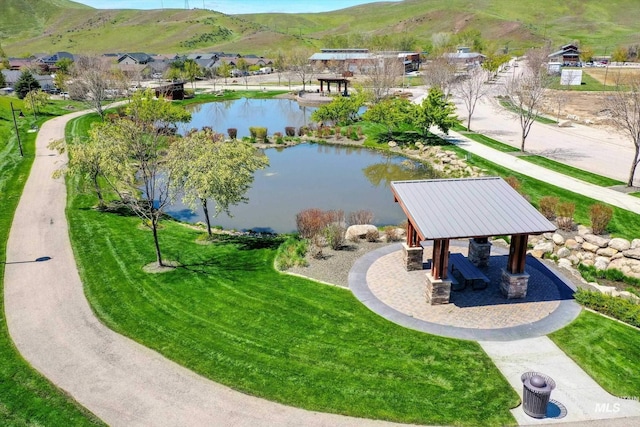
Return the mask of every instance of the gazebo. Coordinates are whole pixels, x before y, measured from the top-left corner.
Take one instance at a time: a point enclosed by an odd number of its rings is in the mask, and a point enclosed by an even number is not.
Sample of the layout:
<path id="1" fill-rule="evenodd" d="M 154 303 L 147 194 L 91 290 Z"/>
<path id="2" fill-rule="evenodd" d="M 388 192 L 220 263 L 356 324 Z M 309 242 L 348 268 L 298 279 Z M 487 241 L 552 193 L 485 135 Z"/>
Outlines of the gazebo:
<path id="1" fill-rule="evenodd" d="M 327 87 L 327 92 L 331 92 L 330 85 L 331 87 L 331 83 L 337 84 L 338 88 L 338 92 L 342 93 L 346 96 L 348 92 L 347 92 L 349 80 L 345 78 L 341 77 L 340 78 L 334 77 L 321 77 L 317 79 L 320 83 L 320 91 L 323 92 L 324 90 L 324 84 L 326 81 Z M 344 85 L 344 92 L 342 89 L 342 85 Z"/>
<path id="2" fill-rule="evenodd" d="M 503 269 L 500 284 L 503 294 L 508 298 L 522 298 L 526 296 L 529 275 L 525 272 L 525 267 L 528 235 L 555 231 L 556 227 L 534 208 L 531 204 L 500 177 L 420 180 L 412 181 L 393 181 L 391 187 L 395 201 L 399 203 L 408 219 L 406 241 L 403 245 L 406 270 L 421 270 L 423 255 L 422 241 L 433 240 L 433 252 L 430 272 L 426 273 L 427 299 L 431 304 L 449 303 L 451 281 L 448 276 L 449 242 L 453 239 L 470 238 L 468 260 L 477 267 L 487 266 L 491 247 L 488 237 L 510 235 L 511 239 L 507 267 Z"/>

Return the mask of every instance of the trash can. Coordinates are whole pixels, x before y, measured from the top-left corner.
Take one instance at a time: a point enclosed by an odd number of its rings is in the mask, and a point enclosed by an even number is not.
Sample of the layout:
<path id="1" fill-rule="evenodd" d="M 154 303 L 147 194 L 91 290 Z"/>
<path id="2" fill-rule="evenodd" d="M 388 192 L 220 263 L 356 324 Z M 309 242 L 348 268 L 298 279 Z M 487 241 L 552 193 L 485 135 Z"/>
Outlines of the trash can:
<path id="1" fill-rule="evenodd" d="M 520 377 L 523 384 L 523 409 L 526 414 L 534 418 L 544 418 L 546 414 L 546 410 L 550 399 L 551 392 L 556 386 L 555 381 L 548 376 L 544 374 L 536 372 L 527 372 Z"/>

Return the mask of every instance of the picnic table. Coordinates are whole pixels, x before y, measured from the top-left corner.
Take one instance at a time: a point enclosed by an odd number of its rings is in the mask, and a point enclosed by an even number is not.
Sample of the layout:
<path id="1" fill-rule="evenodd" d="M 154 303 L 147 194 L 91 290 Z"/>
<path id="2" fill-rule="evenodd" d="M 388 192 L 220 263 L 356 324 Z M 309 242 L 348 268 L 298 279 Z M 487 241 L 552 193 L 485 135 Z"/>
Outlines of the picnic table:
<path id="1" fill-rule="evenodd" d="M 459 253 L 454 253 L 449 255 L 449 263 L 452 275 L 459 276 L 459 283 L 457 287 L 452 290 L 463 290 L 467 285 L 471 285 L 474 290 L 485 289 L 490 282 L 487 276 L 468 260 L 468 258 Z"/>

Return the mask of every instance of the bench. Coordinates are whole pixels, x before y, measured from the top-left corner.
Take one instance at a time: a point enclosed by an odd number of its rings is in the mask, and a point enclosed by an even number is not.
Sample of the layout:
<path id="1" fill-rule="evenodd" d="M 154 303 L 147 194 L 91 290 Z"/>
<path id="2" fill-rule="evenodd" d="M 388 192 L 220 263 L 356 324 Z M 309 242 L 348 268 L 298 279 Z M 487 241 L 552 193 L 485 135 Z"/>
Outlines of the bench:
<path id="1" fill-rule="evenodd" d="M 486 275 L 483 273 L 464 256 L 458 253 L 454 253 L 449 255 L 449 262 L 452 275 L 459 273 L 461 283 L 455 290 L 461 290 L 470 284 L 474 290 L 485 289 L 490 282 Z"/>

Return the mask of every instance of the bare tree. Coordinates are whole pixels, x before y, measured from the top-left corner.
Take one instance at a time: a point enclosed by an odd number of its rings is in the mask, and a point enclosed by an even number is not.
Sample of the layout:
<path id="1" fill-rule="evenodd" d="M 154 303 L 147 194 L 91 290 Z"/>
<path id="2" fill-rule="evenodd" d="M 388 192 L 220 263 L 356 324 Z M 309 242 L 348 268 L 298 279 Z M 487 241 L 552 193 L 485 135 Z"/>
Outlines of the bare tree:
<path id="1" fill-rule="evenodd" d="M 634 157 L 631 166 L 627 183 L 628 188 L 633 185 L 636 169 L 640 161 L 640 77 L 634 76 L 622 82 L 619 80 L 616 85 L 616 90 L 612 92 L 605 102 L 605 104 L 611 115 L 611 121 L 617 130 L 630 138 L 634 145 Z"/>
<path id="2" fill-rule="evenodd" d="M 309 49 L 299 48 L 291 51 L 286 60 L 287 67 L 291 74 L 301 79 L 303 87 L 303 91 L 306 90 L 306 85 L 308 81 L 310 82 L 313 76 L 314 69 L 309 59 L 312 53 Z"/>
<path id="3" fill-rule="evenodd" d="M 72 99 L 78 99 L 86 101 L 102 118 L 104 115 L 103 104 L 107 99 L 108 92 L 107 91 L 110 87 L 112 75 L 111 65 L 108 59 L 95 56 L 82 56 L 75 59 L 72 71 L 72 80 L 68 85 L 69 92 Z"/>
<path id="4" fill-rule="evenodd" d="M 371 59 L 365 62 L 360 70 L 366 77 L 365 85 L 370 89 L 373 101 L 376 102 L 384 98 L 390 94 L 392 89 L 397 86 L 399 79 L 404 74 L 404 67 L 401 59 L 394 55 L 372 54 Z"/>
<path id="5" fill-rule="evenodd" d="M 546 73 L 537 73 L 526 68 L 520 75 L 511 76 L 506 83 L 504 87 L 504 94 L 505 98 L 512 106 L 519 119 L 522 132 L 521 135 L 521 151 L 525 151 L 525 141 L 531 129 L 532 124 L 537 120 L 541 113 L 541 108 L 544 102 L 547 90 L 548 80 Z"/>
<path id="6" fill-rule="evenodd" d="M 446 96 L 450 96 L 455 80 L 456 82 L 456 65 L 450 62 L 445 57 L 437 57 L 430 60 L 423 66 L 422 74 L 424 83 L 431 88 L 435 87 L 441 90 Z"/>
<path id="7" fill-rule="evenodd" d="M 488 93 L 490 86 L 486 84 L 488 72 L 478 67 L 474 67 L 468 74 L 457 86 L 457 92 L 464 102 L 468 112 L 467 119 L 467 129 L 471 130 L 470 124 L 472 116 L 474 112 L 477 101 Z"/>
<path id="8" fill-rule="evenodd" d="M 535 48 L 531 49 L 526 52 L 526 68 L 532 73 L 536 75 L 543 74 L 547 74 L 547 65 L 549 61 L 549 57 L 550 51 L 548 47 L 543 47 L 539 48 Z"/>

